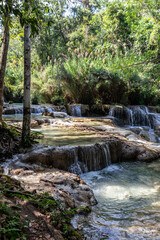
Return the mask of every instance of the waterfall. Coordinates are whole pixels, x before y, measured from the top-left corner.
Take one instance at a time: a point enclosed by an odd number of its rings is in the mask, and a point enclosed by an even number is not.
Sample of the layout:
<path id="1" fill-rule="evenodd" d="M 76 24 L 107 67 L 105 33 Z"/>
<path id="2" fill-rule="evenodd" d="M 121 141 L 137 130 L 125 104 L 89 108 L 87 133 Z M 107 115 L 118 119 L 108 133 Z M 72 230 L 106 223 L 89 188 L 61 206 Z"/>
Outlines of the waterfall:
<path id="1" fill-rule="evenodd" d="M 107 143 L 104 148 L 104 150 L 106 158 L 106 166 L 112 165 L 111 164 L 111 157 L 109 147 Z"/>
<path id="2" fill-rule="evenodd" d="M 145 106 L 133 106 L 129 107 L 119 106 L 112 106 L 110 107 L 109 116 L 110 116 L 115 118 L 121 121 L 121 125 L 139 126 L 147 126 L 151 129 L 150 113 L 147 107 Z"/>
<path id="3" fill-rule="evenodd" d="M 132 126 L 133 126 L 133 111 L 129 108 L 126 107 L 126 109 L 128 112 L 129 125 Z"/>
<path id="4" fill-rule="evenodd" d="M 112 105 L 109 110 L 109 116 L 114 116 L 114 107 Z"/>
<path id="5" fill-rule="evenodd" d="M 36 105 L 31 105 L 31 113 L 40 114 L 44 113 L 45 112 L 50 113 L 55 111 L 54 107 L 50 106 Z M 23 114 L 23 105 L 10 105 L 3 110 L 3 114 Z"/>
<path id="6" fill-rule="evenodd" d="M 81 105 L 71 105 L 71 115 L 74 116 L 78 117 L 82 117 Z"/>
<path id="7" fill-rule="evenodd" d="M 43 106 L 32 106 L 31 109 L 31 113 L 40 113 L 38 114 L 46 112 L 47 113 L 51 113 L 55 111 L 53 107 Z"/>
<path id="8" fill-rule="evenodd" d="M 80 165 L 80 162 L 78 161 L 78 157 L 76 149 L 73 150 L 74 158 L 74 163 L 69 167 L 69 171 L 73 173 L 75 173 L 79 175 L 83 173 Z M 87 172 L 87 168 L 86 171 L 84 172 Z M 85 166 L 84 167 L 85 169 Z"/>
<path id="9" fill-rule="evenodd" d="M 97 171 L 102 169 L 110 165 L 111 163 L 111 158 L 110 151 L 108 145 L 109 144 L 96 144 L 94 145 L 85 146 L 81 146 L 75 147 L 75 149 L 71 151 L 70 150 L 70 154 L 72 151 L 72 157 L 74 157 L 74 163 L 69 167 L 69 171 L 73 173 L 79 174 L 90 171 Z"/>
<path id="10" fill-rule="evenodd" d="M 23 108 L 22 107 L 20 108 L 15 108 L 14 110 L 16 115 L 17 114 L 22 114 L 23 112 Z"/>
<path id="11" fill-rule="evenodd" d="M 7 103 L 4 97 L 3 98 L 3 104 L 7 104 Z"/>

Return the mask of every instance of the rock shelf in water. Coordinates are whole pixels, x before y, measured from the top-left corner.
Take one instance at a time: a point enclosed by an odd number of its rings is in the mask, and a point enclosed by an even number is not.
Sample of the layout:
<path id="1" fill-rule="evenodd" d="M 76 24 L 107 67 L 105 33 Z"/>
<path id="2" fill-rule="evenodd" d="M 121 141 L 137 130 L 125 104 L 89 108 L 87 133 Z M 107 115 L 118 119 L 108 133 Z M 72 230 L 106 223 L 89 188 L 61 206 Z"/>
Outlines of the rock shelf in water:
<path id="1" fill-rule="evenodd" d="M 104 143 L 98 143 L 93 145 L 79 146 L 71 146 L 57 147 L 53 146 L 47 147 L 43 147 L 34 150 L 30 152 L 18 157 L 21 162 L 25 163 L 36 164 L 45 167 L 53 167 L 67 171 L 75 173 L 80 174 L 84 172 L 101 170 L 112 163 L 116 163 L 126 161 L 143 161 L 150 162 L 160 158 L 160 151 L 158 148 L 151 146 L 146 143 L 138 143 L 134 141 L 128 141 L 123 137 L 119 137 L 109 136 Z"/>

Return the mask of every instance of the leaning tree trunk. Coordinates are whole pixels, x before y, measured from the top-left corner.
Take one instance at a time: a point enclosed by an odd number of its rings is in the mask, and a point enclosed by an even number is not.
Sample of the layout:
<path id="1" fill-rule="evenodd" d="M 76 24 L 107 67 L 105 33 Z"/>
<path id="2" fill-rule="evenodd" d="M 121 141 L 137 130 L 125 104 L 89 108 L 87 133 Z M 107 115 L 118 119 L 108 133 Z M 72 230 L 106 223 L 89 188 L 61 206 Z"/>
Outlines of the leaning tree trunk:
<path id="1" fill-rule="evenodd" d="M 8 21 L 5 21 L 3 28 L 2 42 L 1 49 L 0 66 L 0 121 L 2 120 L 3 104 L 3 92 L 4 82 L 5 72 L 6 68 L 7 58 L 9 43 L 9 30 Z"/>
<path id="2" fill-rule="evenodd" d="M 27 139 L 29 140 L 30 134 L 30 121 L 31 115 L 30 96 L 31 78 L 31 50 L 30 31 L 30 26 L 29 24 L 25 24 L 24 29 L 24 88 L 23 107 L 23 121 L 22 138 L 22 142 L 24 142 L 24 144 Z M 27 4 L 29 10 L 29 4 L 28 0 L 24 0 Z"/>

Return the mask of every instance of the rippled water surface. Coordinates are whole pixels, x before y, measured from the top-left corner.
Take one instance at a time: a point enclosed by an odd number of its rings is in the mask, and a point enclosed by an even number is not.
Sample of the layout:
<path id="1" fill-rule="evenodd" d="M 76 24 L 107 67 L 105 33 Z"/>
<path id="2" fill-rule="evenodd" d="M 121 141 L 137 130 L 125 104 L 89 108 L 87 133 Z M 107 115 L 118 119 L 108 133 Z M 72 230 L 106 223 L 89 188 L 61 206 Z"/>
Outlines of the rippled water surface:
<path id="1" fill-rule="evenodd" d="M 82 179 L 88 183 L 93 190 L 96 197 L 99 203 L 93 210 L 92 214 L 89 215 L 88 219 L 89 223 L 87 225 L 87 221 L 83 224 L 83 228 L 86 234 L 87 238 L 92 240 L 101 239 L 120 240 L 127 239 L 138 240 L 142 239 L 153 240 L 160 240 L 160 162 L 149 164 L 136 162 L 138 163 L 124 163 L 117 165 L 112 165 L 105 169 L 97 172 L 91 172 L 81 175 Z"/>

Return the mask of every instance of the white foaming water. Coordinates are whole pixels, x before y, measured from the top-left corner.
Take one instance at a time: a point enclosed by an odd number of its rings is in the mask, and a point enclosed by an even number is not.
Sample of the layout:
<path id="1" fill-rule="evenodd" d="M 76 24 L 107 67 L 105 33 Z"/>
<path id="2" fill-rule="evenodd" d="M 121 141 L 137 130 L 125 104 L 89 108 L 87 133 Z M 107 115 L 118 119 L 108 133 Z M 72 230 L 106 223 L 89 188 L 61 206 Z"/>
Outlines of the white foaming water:
<path id="1" fill-rule="evenodd" d="M 113 165 L 111 165 L 106 168 L 102 170 L 105 171 L 110 172 L 115 171 L 119 171 L 123 169 L 120 167 L 120 166 L 112 164 Z"/>
<path id="2" fill-rule="evenodd" d="M 87 173 L 81 175 L 81 178 L 88 183 L 93 190 L 96 197 L 99 203 L 93 210 L 93 212 L 87 217 L 88 225 L 81 223 L 87 240 L 103 239 L 116 240 L 134 239 L 139 240 L 160 240 L 160 223 L 158 219 L 160 219 L 160 210 L 159 206 L 160 200 L 160 162 L 156 162 L 155 164 L 137 163 L 123 163 L 109 166 L 101 171 Z"/>
<path id="3" fill-rule="evenodd" d="M 71 108 L 72 108 L 71 111 L 72 116 L 82 117 L 81 105 L 72 105 Z"/>
<path id="4" fill-rule="evenodd" d="M 94 191 L 95 195 L 97 195 L 105 199 L 110 199 L 123 200 L 127 200 L 130 198 L 137 198 L 142 196 L 145 197 L 149 197 L 147 196 L 153 194 L 157 192 L 156 189 L 154 189 L 147 187 L 141 186 L 129 187 L 125 186 L 121 186 L 115 185 L 117 186 L 112 185 L 110 186 L 104 186 L 101 188 Z"/>

